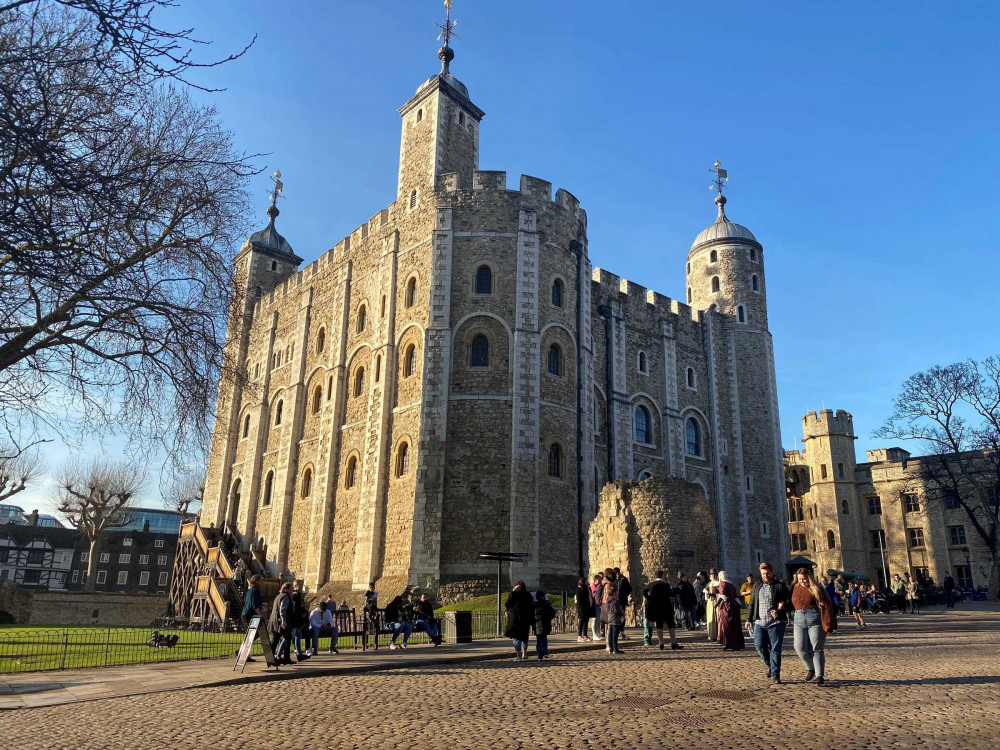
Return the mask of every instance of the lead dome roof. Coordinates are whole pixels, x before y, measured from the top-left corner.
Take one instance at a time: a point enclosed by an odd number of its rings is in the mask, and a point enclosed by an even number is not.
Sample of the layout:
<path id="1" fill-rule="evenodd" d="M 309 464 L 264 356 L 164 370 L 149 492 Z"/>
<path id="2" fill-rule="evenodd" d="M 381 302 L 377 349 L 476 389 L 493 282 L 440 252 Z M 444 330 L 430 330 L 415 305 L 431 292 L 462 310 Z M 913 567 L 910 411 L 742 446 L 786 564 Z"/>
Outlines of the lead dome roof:
<path id="1" fill-rule="evenodd" d="M 714 223 L 700 232 L 695 239 L 691 246 L 691 251 L 705 243 L 721 240 L 730 240 L 747 241 L 759 245 L 760 243 L 749 229 L 742 225 L 730 221 L 726 215 L 724 208 L 726 201 L 725 196 L 718 196 L 715 201 L 719 207 L 718 216 Z"/>

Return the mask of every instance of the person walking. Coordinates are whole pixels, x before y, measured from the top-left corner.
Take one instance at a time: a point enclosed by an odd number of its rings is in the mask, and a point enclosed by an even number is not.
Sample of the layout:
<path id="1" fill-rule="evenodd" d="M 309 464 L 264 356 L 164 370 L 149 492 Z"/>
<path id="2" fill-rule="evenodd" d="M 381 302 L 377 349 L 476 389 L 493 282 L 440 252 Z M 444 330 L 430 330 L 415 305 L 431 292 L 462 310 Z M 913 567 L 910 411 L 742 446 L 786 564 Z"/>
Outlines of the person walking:
<path id="1" fill-rule="evenodd" d="M 748 610 L 747 627 L 751 630 L 755 648 L 762 659 L 768 667 L 768 677 L 775 684 L 780 684 L 781 660 L 781 650 L 789 613 L 794 611 L 788 586 L 776 578 L 770 562 L 762 562 L 759 567 L 761 580 L 754 585 Z"/>
<path id="2" fill-rule="evenodd" d="M 614 569 L 616 584 L 616 591 L 622 611 L 622 628 L 618 636 L 620 640 L 628 640 L 628 637 L 624 630 L 626 620 L 629 609 L 629 598 L 633 590 L 632 586 L 628 578 L 621 572 L 620 568 L 616 567 Z"/>
<path id="3" fill-rule="evenodd" d="M 310 656 L 303 647 L 303 633 L 309 629 L 309 611 L 305 599 L 304 582 L 300 580 L 295 581 L 292 595 L 293 611 L 292 634 L 297 661 L 308 660 Z"/>
<path id="4" fill-rule="evenodd" d="M 846 599 L 846 592 L 847 588 L 846 584 L 846 580 L 843 574 L 838 574 L 833 582 L 834 589 L 836 596 L 833 600 L 835 605 L 838 609 L 840 614 L 845 614 L 844 610 L 847 604 Z"/>
<path id="5" fill-rule="evenodd" d="M 716 604 L 716 596 L 719 590 L 719 585 L 717 572 L 714 568 L 709 571 L 709 577 L 704 589 L 705 617 L 706 628 L 708 640 L 716 643 L 718 639 L 718 626 Z"/>
<path id="6" fill-rule="evenodd" d="M 250 579 L 241 614 L 244 627 L 248 627 L 251 619 L 255 616 L 263 616 L 263 600 L 259 588 L 261 576 L 257 575 L 253 575 Z"/>
<path id="7" fill-rule="evenodd" d="M 735 585 L 728 580 L 728 574 L 724 571 L 720 571 L 718 575 L 718 593 L 716 597 L 716 602 L 718 619 L 718 643 L 723 646 L 723 650 L 744 650 L 745 646 L 740 615 L 741 610 L 740 601 Z"/>
<path id="8" fill-rule="evenodd" d="M 862 611 L 865 607 L 865 601 L 861 586 L 851 582 L 849 589 L 848 596 L 852 613 L 857 625 L 858 631 L 867 627 Z"/>
<path id="9" fill-rule="evenodd" d="M 697 614 L 699 601 L 695 587 L 687 579 L 686 575 L 682 570 L 677 573 L 678 584 L 677 587 L 680 603 L 685 612 L 684 623 L 688 631 L 696 629 L 698 620 Z"/>
<path id="10" fill-rule="evenodd" d="M 694 617 L 694 628 L 700 627 L 706 622 L 704 590 L 708 581 L 708 573 L 699 570 L 692 585 L 695 594 L 696 602 L 696 611 Z"/>
<path id="11" fill-rule="evenodd" d="M 920 614 L 920 609 L 919 602 L 921 590 L 920 585 L 914 575 L 909 575 L 905 588 L 905 595 L 909 605 L 911 614 Z"/>
<path id="12" fill-rule="evenodd" d="M 890 590 L 892 595 L 893 601 L 901 613 L 906 612 L 906 583 L 901 577 L 899 573 L 894 574 L 890 586 Z"/>
<path id="13" fill-rule="evenodd" d="M 586 642 L 590 640 L 587 636 L 589 620 L 594 616 L 594 607 L 591 589 L 587 582 L 586 577 L 581 576 L 578 580 L 575 596 L 575 603 L 578 623 L 577 621 L 578 642 Z"/>
<path id="14" fill-rule="evenodd" d="M 292 639 L 294 608 L 292 598 L 293 586 L 292 582 L 286 582 L 281 587 L 273 603 L 268 624 L 271 635 L 271 645 L 276 665 L 293 663 L 290 656 L 290 650 Z"/>
<path id="15" fill-rule="evenodd" d="M 523 661 L 527 655 L 529 633 L 535 620 L 534 607 L 534 601 L 524 581 L 517 581 L 513 589 L 506 599 L 505 606 L 507 621 L 504 635 L 512 639 L 516 654 L 516 661 Z"/>
<path id="16" fill-rule="evenodd" d="M 537 659 L 540 661 L 549 657 L 548 640 L 552 627 L 552 622 L 556 614 L 545 592 L 540 589 L 535 592 L 533 629 L 535 633 Z"/>
<path id="17" fill-rule="evenodd" d="M 622 650 L 618 646 L 619 636 L 624 623 L 624 614 L 617 591 L 618 583 L 613 569 L 609 568 L 605 570 L 603 583 L 602 620 L 605 625 L 607 652 L 613 654 L 622 654 Z"/>
<path id="18" fill-rule="evenodd" d="M 945 573 L 943 581 L 943 586 L 946 602 L 946 608 L 955 608 L 955 602 L 956 598 L 955 593 L 955 582 L 949 571 Z"/>
<path id="19" fill-rule="evenodd" d="M 825 613 L 828 620 L 832 615 L 835 621 L 837 611 L 825 588 L 819 586 L 810 568 L 802 567 L 797 570 L 791 592 L 791 602 L 794 609 L 793 623 L 794 631 L 794 648 L 807 670 L 806 683 L 815 679 L 818 685 L 824 684 L 825 664 L 825 653 L 824 648 L 827 632 L 823 622 Z"/>
<path id="20" fill-rule="evenodd" d="M 649 646 L 652 640 L 652 632 L 655 628 L 660 651 L 664 649 L 663 628 L 667 627 L 672 651 L 684 648 L 676 640 L 676 623 L 674 617 L 672 597 L 676 592 L 664 579 L 664 571 L 658 570 L 655 574 L 655 578 L 644 588 L 642 595 L 644 606 L 644 645 Z"/>

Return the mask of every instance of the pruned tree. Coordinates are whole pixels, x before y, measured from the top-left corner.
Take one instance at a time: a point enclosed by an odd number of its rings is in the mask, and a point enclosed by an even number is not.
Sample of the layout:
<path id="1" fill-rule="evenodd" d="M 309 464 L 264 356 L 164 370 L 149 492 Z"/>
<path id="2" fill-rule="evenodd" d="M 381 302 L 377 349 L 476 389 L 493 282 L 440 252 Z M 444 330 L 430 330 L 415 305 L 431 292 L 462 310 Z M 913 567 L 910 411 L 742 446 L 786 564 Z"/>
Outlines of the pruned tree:
<path id="1" fill-rule="evenodd" d="M 0 443 L 0 501 L 3 501 L 25 490 L 30 483 L 38 479 L 44 471 L 44 465 L 38 452 L 32 448 L 20 450 L 5 444 Z"/>
<path id="2" fill-rule="evenodd" d="M 94 591 L 101 542 L 107 530 L 126 526 L 130 521 L 129 510 L 145 481 L 145 477 L 139 466 L 133 462 L 98 459 L 84 465 L 69 465 L 63 471 L 58 490 L 59 511 L 76 528 L 88 537 L 90 543 L 86 585 L 85 591 Z"/>
<path id="3" fill-rule="evenodd" d="M 1000 357 L 994 356 L 979 362 L 971 360 L 915 374 L 906 380 L 899 396 L 894 400 L 892 415 L 874 435 L 880 438 L 918 441 L 927 454 L 915 459 L 917 477 L 925 490 L 925 500 L 952 509 L 960 508 L 993 557 L 988 586 L 988 598 L 995 601 L 1000 593 L 1000 544 L 998 538 L 1000 503 Z"/>
<path id="4" fill-rule="evenodd" d="M 61 432 L 65 414 L 76 428 L 127 435 L 131 446 L 178 453 L 206 443 L 220 378 L 241 378 L 241 368 L 224 357 L 225 326 L 232 293 L 231 252 L 245 233 L 248 179 L 256 171 L 247 155 L 237 152 L 212 107 L 193 102 L 184 77 L 195 68 L 217 64 L 194 62 L 190 49 L 199 43 L 188 29 L 170 33 L 154 24 L 153 10 L 173 3 L 155 0 L 0 0 L 0 425 L 11 439 L 27 423 Z"/>
<path id="5" fill-rule="evenodd" d="M 167 501 L 174 510 L 186 514 L 192 510 L 193 505 L 195 510 L 202 505 L 204 490 L 204 472 L 191 471 L 176 478 L 169 486 L 165 494 Z"/>

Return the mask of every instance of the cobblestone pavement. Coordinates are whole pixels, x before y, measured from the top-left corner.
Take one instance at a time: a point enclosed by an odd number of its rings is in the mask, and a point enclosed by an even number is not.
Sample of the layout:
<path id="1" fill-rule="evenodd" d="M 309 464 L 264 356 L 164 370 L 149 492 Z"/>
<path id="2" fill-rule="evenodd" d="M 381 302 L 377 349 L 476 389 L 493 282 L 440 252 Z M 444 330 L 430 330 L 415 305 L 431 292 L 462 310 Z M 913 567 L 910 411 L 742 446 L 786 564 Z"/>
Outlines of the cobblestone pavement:
<path id="1" fill-rule="evenodd" d="M 751 650 L 731 656 L 704 641 L 690 642 L 681 652 L 642 649 L 632 639 L 624 656 L 610 657 L 599 651 L 568 654 L 548 662 L 492 661 L 387 672 L 189 690 L 7 712 L 0 716 L 0 744 L 5 748 L 234 748 L 526 748 L 793 747 L 824 748 L 994 748 L 1000 740 L 1000 614 L 992 607 L 946 614 L 939 607 L 919 616 L 896 615 L 871 618 L 872 628 L 862 632 L 846 629 L 828 641 L 827 686 L 802 683 L 804 668 L 791 649 L 791 633 L 784 643 L 783 685 L 771 685 L 764 677 L 765 667 Z"/>

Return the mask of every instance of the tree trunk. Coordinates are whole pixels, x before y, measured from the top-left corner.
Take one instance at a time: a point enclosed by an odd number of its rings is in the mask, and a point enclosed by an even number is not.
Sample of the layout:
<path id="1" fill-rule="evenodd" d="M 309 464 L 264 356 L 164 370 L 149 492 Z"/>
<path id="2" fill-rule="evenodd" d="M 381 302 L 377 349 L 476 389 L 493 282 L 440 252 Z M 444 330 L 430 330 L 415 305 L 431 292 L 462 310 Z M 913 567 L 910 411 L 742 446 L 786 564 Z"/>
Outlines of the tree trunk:
<path id="1" fill-rule="evenodd" d="M 95 536 L 91 540 L 88 562 L 87 575 L 84 591 L 90 593 L 94 592 L 95 588 L 97 570 L 99 547 L 99 538 Z"/>
<path id="2" fill-rule="evenodd" d="M 992 567 L 989 578 L 987 597 L 989 601 L 997 601 L 1000 597 L 1000 543 L 994 544 Z"/>

